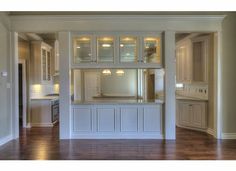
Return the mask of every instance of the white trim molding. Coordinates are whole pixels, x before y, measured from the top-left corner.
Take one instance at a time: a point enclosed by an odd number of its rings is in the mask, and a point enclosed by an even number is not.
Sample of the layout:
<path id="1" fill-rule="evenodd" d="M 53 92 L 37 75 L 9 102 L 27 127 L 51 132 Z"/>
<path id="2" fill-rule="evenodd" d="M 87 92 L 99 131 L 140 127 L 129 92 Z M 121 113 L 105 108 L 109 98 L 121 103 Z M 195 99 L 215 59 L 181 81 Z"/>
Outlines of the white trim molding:
<path id="1" fill-rule="evenodd" d="M 5 144 L 13 139 L 13 136 L 11 135 L 10 135 L 0 138 L 0 146 Z"/>
<path id="2" fill-rule="evenodd" d="M 206 132 L 211 135 L 215 137 L 216 138 L 217 134 L 216 136 L 216 131 L 215 130 L 211 128 L 207 128 Z"/>
<path id="3" fill-rule="evenodd" d="M 236 139 L 236 133 L 222 133 L 222 137 L 220 138 L 225 139 Z"/>

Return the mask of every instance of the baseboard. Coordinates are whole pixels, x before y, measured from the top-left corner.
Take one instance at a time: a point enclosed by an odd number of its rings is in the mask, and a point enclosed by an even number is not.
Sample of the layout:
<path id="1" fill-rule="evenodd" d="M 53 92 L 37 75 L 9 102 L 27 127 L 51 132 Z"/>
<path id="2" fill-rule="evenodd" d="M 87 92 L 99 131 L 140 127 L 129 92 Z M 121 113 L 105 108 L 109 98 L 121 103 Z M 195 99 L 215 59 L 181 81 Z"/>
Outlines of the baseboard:
<path id="1" fill-rule="evenodd" d="M 6 136 L 2 138 L 0 138 L 0 146 L 3 145 L 8 142 L 12 140 L 13 138 L 13 136 L 11 135 L 7 135 L 9 136 Z"/>
<path id="2" fill-rule="evenodd" d="M 159 134 L 101 134 L 103 135 L 99 134 L 86 134 L 72 133 L 71 138 L 72 139 L 162 139 L 164 138 L 163 135 Z"/>
<path id="3" fill-rule="evenodd" d="M 53 127 L 53 124 L 51 123 L 30 123 L 30 126 L 33 127 Z"/>
<path id="4" fill-rule="evenodd" d="M 236 139 L 236 133 L 222 133 L 221 139 Z"/>
<path id="5" fill-rule="evenodd" d="M 216 139 L 216 133 L 214 129 L 210 128 L 209 127 L 206 131 L 207 133 L 215 137 Z"/>
<path id="6" fill-rule="evenodd" d="M 29 123 L 28 122 L 25 128 L 31 128 L 31 124 Z"/>

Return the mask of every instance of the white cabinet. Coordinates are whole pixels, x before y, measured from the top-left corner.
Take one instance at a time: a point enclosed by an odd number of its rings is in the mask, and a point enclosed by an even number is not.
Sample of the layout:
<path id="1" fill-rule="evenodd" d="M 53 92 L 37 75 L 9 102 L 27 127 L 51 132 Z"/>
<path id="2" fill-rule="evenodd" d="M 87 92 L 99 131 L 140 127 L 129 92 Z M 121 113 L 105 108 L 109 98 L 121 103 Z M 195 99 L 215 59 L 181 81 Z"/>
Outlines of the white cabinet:
<path id="1" fill-rule="evenodd" d="M 31 42 L 31 53 L 30 64 L 31 62 L 30 69 L 30 73 L 32 84 L 46 84 L 51 83 L 52 79 L 51 68 L 51 57 L 52 59 L 51 51 L 52 47 L 47 44 L 41 41 L 35 41 Z"/>
<path id="2" fill-rule="evenodd" d="M 138 108 L 136 107 L 125 107 L 120 109 L 121 127 L 121 132 L 137 132 L 138 130 Z"/>
<path id="3" fill-rule="evenodd" d="M 78 108 L 74 109 L 73 112 L 73 129 L 74 131 L 87 132 L 91 132 L 92 130 L 92 118 L 93 112 L 91 108 L 84 106 L 86 107 Z"/>
<path id="4" fill-rule="evenodd" d="M 115 130 L 115 108 L 111 106 L 109 107 L 98 107 L 94 110 L 96 110 L 97 122 L 97 132 L 114 132 Z"/>
<path id="5" fill-rule="evenodd" d="M 101 67 L 108 68 L 128 68 L 147 67 L 160 68 L 162 67 L 161 44 L 161 33 L 144 34 L 146 33 L 98 33 L 94 33 L 82 34 L 72 34 L 73 53 L 73 57 L 72 61 L 71 66 L 75 68 L 97 68 Z"/>
<path id="6" fill-rule="evenodd" d="M 188 37 L 176 43 L 176 79 L 177 83 L 207 83 L 208 81 L 208 59 L 210 51 L 210 37 L 208 36 L 198 36 L 196 37 Z"/>
<path id="7" fill-rule="evenodd" d="M 182 100 L 181 100 L 177 100 L 177 121 L 177 125 L 191 128 L 206 129 L 207 127 L 207 102 L 203 101 Z"/>
<path id="8" fill-rule="evenodd" d="M 99 105 L 91 104 L 87 104 L 83 105 L 72 105 L 72 114 L 71 118 L 72 128 L 71 132 L 73 138 L 150 138 L 159 139 L 163 138 L 162 127 L 162 105 L 160 104 L 128 105 L 124 105 L 110 104 L 112 105 L 104 104 Z"/>
<path id="9" fill-rule="evenodd" d="M 33 127 L 52 127 L 57 121 L 58 123 L 58 118 L 56 115 L 57 119 L 55 119 L 55 116 L 52 116 L 53 113 L 52 102 L 51 100 L 47 100 L 41 99 L 39 100 L 31 100 L 30 107 L 30 125 Z"/>
<path id="10" fill-rule="evenodd" d="M 192 50 L 193 48 L 192 57 L 193 64 L 192 73 L 192 82 L 208 83 L 208 57 L 210 52 L 209 49 L 209 43 L 210 39 L 209 36 L 200 36 L 202 37 L 193 38 L 192 41 Z"/>
<path id="11" fill-rule="evenodd" d="M 190 83 L 192 79 L 192 50 L 191 52 L 192 46 L 191 41 L 190 39 L 186 39 L 177 43 L 176 48 L 176 79 L 177 83 Z"/>

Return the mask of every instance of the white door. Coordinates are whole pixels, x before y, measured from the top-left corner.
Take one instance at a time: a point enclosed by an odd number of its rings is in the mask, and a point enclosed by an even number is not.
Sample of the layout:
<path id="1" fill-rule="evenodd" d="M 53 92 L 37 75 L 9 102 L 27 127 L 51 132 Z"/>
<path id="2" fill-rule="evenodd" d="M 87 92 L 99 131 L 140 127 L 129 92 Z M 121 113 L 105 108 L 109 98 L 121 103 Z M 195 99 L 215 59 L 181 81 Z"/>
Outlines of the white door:
<path id="1" fill-rule="evenodd" d="M 85 101 L 92 101 L 94 96 L 96 96 L 100 95 L 100 74 L 99 72 L 91 71 L 87 71 L 85 72 L 84 73 L 84 91 Z"/>

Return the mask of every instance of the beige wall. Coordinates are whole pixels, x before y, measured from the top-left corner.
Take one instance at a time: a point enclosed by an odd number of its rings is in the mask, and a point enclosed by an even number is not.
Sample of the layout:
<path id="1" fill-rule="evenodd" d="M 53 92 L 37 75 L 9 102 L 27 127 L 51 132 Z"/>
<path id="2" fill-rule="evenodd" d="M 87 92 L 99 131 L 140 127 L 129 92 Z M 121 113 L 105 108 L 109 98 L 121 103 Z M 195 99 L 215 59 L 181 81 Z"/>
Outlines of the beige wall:
<path id="1" fill-rule="evenodd" d="M 18 51 L 19 59 L 28 59 L 30 55 L 30 53 L 29 42 L 25 41 L 19 41 L 18 44 Z"/>
<path id="2" fill-rule="evenodd" d="M 9 72 L 7 77 L 2 77 L 0 74 L 0 140 L 5 137 L 9 136 L 11 133 L 11 115 L 10 90 L 11 89 L 7 88 L 7 83 L 10 82 L 10 61 L 8 48 L 9 40 L 9 33 L 4 24 L 3 25 L 0 17 L 0 72 L 5 71 Z"/>
<path id="3" fill-rule="evenodd" d="M 226 18 L 224 19 L 223 24 L 223 31 L 222 60 L 221 58 L 222 64 L 222 78 L 221 82 L 222 90 L 222 99 L 223 125 L 223 132 L 226 133 L 236 133 L 236 99 L 235 101 L 236 95 L 236 13 L 228 13 Z"/>

